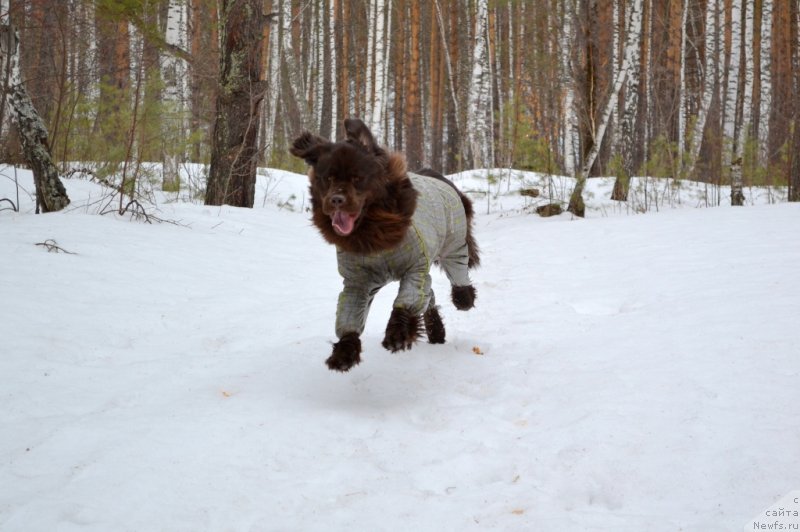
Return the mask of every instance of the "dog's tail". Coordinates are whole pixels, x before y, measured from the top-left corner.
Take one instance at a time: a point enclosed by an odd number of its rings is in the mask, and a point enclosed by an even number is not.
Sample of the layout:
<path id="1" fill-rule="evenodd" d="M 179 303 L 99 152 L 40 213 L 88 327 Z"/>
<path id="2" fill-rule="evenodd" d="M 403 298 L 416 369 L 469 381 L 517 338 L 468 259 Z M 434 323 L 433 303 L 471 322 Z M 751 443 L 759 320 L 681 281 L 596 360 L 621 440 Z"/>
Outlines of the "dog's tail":
<path id="1" fill-rule="evenodd" d="M 471 200 L 457 188 L 455 184 L 438 171 L 426 167 L 416 171 L 414 173 L 438 179 L 450 185 L 458 194 L 464 207 L 467 220 L 467 229 L 466 240 L 468 251 L 468 268 L 472 269 L 480 266 L 480 251 L 473 234 L 473 221 L 474 209 Z"/>
<path id="2" fill-rule="evenodd" d="M 467 227 L 466 242 L 468 250 L 468 268 L 471 269 L 478 267 L 480 264 L 480 251 L 473 234 L 473 220 L 474 210 L 471 200 L 464 194 L 459 191 L 459 195 L 464 206 L 467 219 Z"/>

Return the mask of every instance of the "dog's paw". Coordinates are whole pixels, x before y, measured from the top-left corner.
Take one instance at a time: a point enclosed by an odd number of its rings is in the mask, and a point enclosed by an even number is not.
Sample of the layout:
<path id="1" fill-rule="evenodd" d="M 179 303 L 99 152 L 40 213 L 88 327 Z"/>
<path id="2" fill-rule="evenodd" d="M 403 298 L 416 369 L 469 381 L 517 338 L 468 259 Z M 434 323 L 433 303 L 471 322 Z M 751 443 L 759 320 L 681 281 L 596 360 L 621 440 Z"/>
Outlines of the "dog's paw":
<path id="1" fill-rule="evenodd" d="M 474 307 L 474 303 L 476 298 L 476 290 L 471 284 L 466 286 L 453 286 L 451 296 L 453 303 L 458 310 L 468 310 Z"/>
<path id="2" fill-rule="evenodd" d="M 395 308 L 390 316 L 382 346 L 388 350 L 395 352 L 402 350 L 410 349 L 420 334 L 421 323 L 418 315 L 414 315 L 405 309 Z"/>
<path id="3" fill-rule="evenodd" d="M 333 345 L 333 353 L 326 361 L 328 368 L 333 371 L 346 372 L 354 366 L 360 363 L 361 344 L 359 336 L 355 333 L 347 333 L 338 342 Z"/>
<path id="4" fill-rule="evenodd" d="M 424 324 L 429 343 L 436 344 L 440 344 L 445 343 L 445 328 L 441 317 L 436 306 L 430 306 L 423 315 Z"/>

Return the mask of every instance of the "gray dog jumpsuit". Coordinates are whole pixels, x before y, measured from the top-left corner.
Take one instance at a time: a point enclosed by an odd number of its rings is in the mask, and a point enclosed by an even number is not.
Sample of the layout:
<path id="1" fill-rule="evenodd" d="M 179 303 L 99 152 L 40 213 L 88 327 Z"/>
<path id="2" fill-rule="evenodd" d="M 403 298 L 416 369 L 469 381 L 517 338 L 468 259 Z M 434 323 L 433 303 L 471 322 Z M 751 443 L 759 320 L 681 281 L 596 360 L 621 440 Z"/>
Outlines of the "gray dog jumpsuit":
<path id="1" fill-rule="evenodd" d="M 405 309 L 415 315 L 421 314 L 431 306 L 436 305 L 431 285 L 430 268 L 435 261 L 442 267 L 452 286 L 460 287 L 472 284 L 468 275 L 467 220 L 463 204 L 456 190 L 447 183 L 438 179 L 409 173 L 413 186 L 419 193 L 416 209 L 405 237 L 395 248 L 371 254 L 362 254 L 347 252 L 337 249 L 338 270 L 344 281 L 344 286 L 338 300 L 336 324 L 336 335 L 340 338 L 347 333 L 354 332 L 360 335 L 363 331 L 369 307 L 377 291 L 391 281 L 400 280 L 400 289 L 392 307 Z"/>

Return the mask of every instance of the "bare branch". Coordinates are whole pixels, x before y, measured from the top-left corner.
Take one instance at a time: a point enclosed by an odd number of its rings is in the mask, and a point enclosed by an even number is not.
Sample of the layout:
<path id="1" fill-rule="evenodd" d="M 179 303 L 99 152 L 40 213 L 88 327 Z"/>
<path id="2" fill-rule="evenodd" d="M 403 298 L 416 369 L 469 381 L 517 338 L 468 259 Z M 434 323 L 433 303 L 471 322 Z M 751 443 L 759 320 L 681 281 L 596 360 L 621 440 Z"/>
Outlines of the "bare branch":
<path id="1" fill-rule="evenodd" d="M 43 242 L 37 243 L 34 245 L 44 247 L 48 252 L 52 252 L 56 253 L 61 252 L 68 254 L 77 255 L 77 253 L 66 250 L 57 245 L 56 241 L 52 239 L 48 239 Z"/>

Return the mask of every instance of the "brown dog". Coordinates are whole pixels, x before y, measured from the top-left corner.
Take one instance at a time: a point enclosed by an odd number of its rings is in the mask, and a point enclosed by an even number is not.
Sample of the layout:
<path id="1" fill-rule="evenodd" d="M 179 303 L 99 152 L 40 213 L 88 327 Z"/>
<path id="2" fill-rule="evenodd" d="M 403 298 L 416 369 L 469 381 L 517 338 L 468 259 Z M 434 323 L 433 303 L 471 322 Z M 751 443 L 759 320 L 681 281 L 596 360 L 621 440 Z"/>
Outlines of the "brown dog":
<path id="1" fill-rule="evenodd" d="M 472 234 L 472 203 L 453 184 L 437 172 L 426 170 L 414 175 L 407 172 L 404 158 L 399 153 L 390 153 L 378 146 L 366 125 L 358 119 L 345 120 L 346 140 L 334 143 L 307 132 L 296 138 L 289 152 L 308 162 L 313 222 L 327 241 L 336 246 L 339 270 L 345 281 L 337 309 L 336 332 L 339 339 L 326 363 L 331 370 L 346 371 L 360 362 L 361 345 L 360 338 L 374 294 L 390 281 L 399 280 L 400 286 L 382 345 L 392 352 L 411 348 L 424 328 L 430 343 L 444 343 L 445 331 L 431 287 L 430 268 L 435 261 L 444 270 L 452 286 L 452 301 L 460 311 L 473 308 L 476 295 L 467 271 L 479 264 L 479 251 Z"/>

